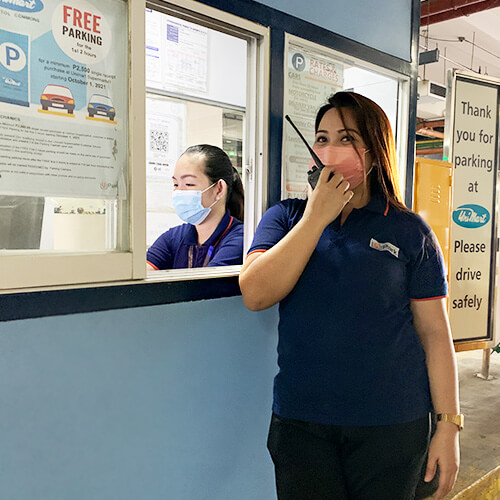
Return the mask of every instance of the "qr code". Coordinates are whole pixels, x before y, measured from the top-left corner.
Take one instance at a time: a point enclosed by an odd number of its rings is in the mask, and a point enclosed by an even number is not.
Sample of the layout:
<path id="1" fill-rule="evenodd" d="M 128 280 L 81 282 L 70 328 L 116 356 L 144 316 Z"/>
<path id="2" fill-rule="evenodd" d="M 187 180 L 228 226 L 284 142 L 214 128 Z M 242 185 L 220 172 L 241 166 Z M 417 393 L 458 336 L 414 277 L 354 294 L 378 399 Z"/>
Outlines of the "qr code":
<path id="1" fill-rule="evenodd" d="M 155 152 L 168 153 L 169 147 L 169 134 L 167 130 L 150 129 L 150 150 Z"/>

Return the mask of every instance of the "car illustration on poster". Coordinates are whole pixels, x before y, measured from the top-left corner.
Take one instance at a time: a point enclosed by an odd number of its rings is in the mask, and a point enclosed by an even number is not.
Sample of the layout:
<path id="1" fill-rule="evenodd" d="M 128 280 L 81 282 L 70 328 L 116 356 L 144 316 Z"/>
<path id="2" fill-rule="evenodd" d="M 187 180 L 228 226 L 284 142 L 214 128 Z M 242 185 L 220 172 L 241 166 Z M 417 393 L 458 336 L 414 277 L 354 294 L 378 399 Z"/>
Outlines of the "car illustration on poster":
<path id="1" fill-rule="evenodd" d="M 47 111 L 50 107 L 58 109 L 65 109 L 69 114 L 73 114 L 75 107 L 75 102 L 70 89 L 64 86 L 48 84 L 43 91 L 40 99 L 42 110 Z"/>
<path id="2" fill-rule="evenodd" d="M 92 118 L 96 116 L 104 116 L 108 118 L 112 121 L 114 121 L 116 113 L 112 100 L 108 97 L 100 94 L 93 94 L 90 98 L 88 104 L 88 115 Z"/>

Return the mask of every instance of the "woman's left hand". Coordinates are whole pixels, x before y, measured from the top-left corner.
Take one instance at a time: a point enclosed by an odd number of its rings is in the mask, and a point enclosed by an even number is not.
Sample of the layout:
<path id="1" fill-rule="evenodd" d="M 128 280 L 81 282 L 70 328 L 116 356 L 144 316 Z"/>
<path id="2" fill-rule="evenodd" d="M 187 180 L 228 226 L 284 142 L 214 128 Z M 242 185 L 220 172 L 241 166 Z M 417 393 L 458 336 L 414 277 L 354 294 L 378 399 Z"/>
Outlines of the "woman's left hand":
<path id="1" fill-rule="evenodd" d="M 452 423 L 445 422 L 438 423 L 438 427 L 430 443 L 426 474 L 424 479 L 427 483 L 434 477 L 436 470 L 436 466 L 439 465 L 440 472 L 439 483 L 439 487 L 434 497 L 435 500 L 441 500 L 451 491 L 455 483 L 458 472 L 459 464 L 460 460 L 459 447 L 458 428 Z"/>
<path id="2" fill-rule="evenodd" d="M 425 352 L 430 384 L 433 405 L 436 413 L 459 414 L 458 391 L 458 380 L 456 362 L 450 328 L 446 312 L 446 301 L 443 297 L 432 300 L 419 301 L 413 300 L 410 305 L 413 315 L 414 324 Z M 424 481 L 430 481 L 434 476 L 438 464 L 440 468 L 439 488 L 434 496 L 435 500 L 441 500 L 453 487 L 457 476 L 459 463 L 459 451 L 458 426 L 451 422 L 439 421 L 437 425 L 437 429 L 430 443 L 428 463 Z"/>

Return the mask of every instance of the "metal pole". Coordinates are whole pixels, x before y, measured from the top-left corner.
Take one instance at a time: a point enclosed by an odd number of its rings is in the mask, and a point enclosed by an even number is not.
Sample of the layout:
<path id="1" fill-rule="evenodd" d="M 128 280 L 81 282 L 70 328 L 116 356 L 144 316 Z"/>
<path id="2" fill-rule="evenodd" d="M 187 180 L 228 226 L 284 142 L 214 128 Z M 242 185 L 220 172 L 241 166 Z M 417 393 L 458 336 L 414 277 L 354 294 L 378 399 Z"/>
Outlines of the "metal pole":
<path id="1" fill-rule="evenodd" d="M 481 372 L 476 374 L 477 377 L 482 379 L 485 380 L 490 380 L 491 378 L 489 375 L 490 364 L 491 348 L 487 348 L 483 350 L 483 356 L 482 367 Z"/>

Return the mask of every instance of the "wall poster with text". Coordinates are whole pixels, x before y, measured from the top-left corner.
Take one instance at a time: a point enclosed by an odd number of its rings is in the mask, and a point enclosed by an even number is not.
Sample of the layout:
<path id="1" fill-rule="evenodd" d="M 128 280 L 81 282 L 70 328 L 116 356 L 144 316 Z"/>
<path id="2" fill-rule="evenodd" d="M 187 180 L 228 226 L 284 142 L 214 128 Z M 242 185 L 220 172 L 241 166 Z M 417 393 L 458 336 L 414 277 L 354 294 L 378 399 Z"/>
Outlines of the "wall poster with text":
<path id="1" fill-rule="evenodd" d="M 109 199 L 127 198 L 128 153 L 128 5 L 122 0 L 0 0 L 0 154 L 0 194 L 73 197 Z"/>
<path id="2" fill-rule="evenodd" d="M 492 338 L 492 315 L 494 311 L 494 296 L 496 257 L 496 198 L 498 163 L 498 121 L 500 80 L 497 84 L 493 80 L 466 76 L 457 72 L 450 74 L 448 88 L 450 98 L 452 114 L 447 124 L 447 137 L 448 149 L 444 151 L 453 165 L 453 200 L 450 232 L 449 305 L 450 321 L 454 340 L 486 340 Z"/>
<path id="3" fill-rule="evenodd" d="M 343 65 L 328 55 L 328 49 L 323 49 L 287 36 L 284 87 L 284 115 L 288 114 L 312 148 L 314 140 L 314 124 L 316 113 L 321 106 L 326 103 L 329 96 L 343 88 Z M 284 119 L 283 142 L 283 169 L 282 198 L 305 198 L 307 193 L 307 171 L 309 170 L 310 156 L 304 144 L 289 124 Z"/>

